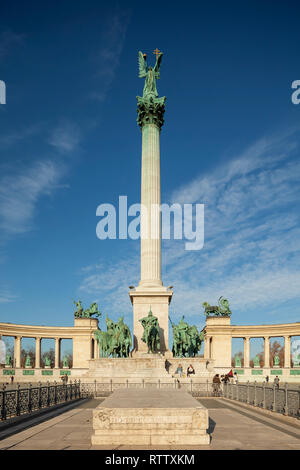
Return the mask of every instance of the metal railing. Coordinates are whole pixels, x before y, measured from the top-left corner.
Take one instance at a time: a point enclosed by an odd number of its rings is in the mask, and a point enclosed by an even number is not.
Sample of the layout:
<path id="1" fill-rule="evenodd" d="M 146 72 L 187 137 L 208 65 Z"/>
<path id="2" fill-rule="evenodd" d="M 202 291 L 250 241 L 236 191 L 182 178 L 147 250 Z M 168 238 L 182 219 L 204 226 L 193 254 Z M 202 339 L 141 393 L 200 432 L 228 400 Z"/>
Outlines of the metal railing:
<path id="1" fill-rule="evenodd" d="M 274 384 L 260 383 L 255 382 L 250 384 L 249 380 L 247 383 L 227 383 L 223 385 L 223 396 L 226 398 L 242 402 L 258 407 L 280 413 L 289 416 L 300 418 L 300 387 L 295 386 L 290 386 L 286 383 L 282 386 L 279 387 Z"/>
<path id="2" fill-rule="evenodd" d="M 87 383 L 81 383 L 81 397 L 103 397 L 108 396 L 116 390 L 121 389 L 140 389 L 138 390 L 147 389 L 176 390 L 181 390 L 189 392 L 195 397 L 207 397 L 212 396 L 212 385 L 211 380 L 196 381 L 192 380 L 183 382 L 178 379 L 174 379 L 173 381 L 165 382 L 161 379 L 150 381 L 143 380 L 139 381 L 131 381 L 127 380 L 123 382 L 115 381 L 111 379 L 110 381 L 105 383 L 96 381 Z"/>
<path id="3" fill-rule="evenodd" d="M 81 397 L 80 385 L 80 381 L 72 383 L 72 381 L 68 384 L 47 383 L 45 386 L 40 383 L 33 386 L 30 384 L 26 387 L 21 387 L 19 384 L 16 389 L 7 388 L 5 384 L 0 391 L 0 420 L 3 421 L 9 418 L 29 414 L 35 411 L 75 400 Z"/>

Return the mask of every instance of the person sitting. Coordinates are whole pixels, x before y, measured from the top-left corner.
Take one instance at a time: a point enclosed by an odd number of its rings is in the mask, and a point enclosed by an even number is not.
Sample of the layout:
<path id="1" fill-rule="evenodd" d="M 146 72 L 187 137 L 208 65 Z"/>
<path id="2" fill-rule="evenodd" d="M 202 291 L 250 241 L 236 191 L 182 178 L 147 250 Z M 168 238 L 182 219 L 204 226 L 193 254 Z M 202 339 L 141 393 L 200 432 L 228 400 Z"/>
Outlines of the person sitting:
<path id="1" fill-rule="evenodd" d="M 176 370 L 175 374 L 179 374 L 180 378 L 182 376 L 183 372 L 183 368 L 181 364 L 179 364 Z"/>
<path id="2" fill-rule="evenodd" d="M 195 375 L 195 371 L 192 365 L 190 364 L 188 368 L 187 369 L 187 377 L 188 377 L 193 374 Z"/>

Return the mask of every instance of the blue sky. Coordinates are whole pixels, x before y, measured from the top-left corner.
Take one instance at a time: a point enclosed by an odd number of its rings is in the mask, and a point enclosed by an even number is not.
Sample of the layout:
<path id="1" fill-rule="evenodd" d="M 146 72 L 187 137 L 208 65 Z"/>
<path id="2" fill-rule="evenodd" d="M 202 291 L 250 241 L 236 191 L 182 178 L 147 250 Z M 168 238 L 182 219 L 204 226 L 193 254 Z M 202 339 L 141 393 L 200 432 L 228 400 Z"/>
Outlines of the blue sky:
<path id="1" fill-rule="evenodd" d="M 73 299 L 81 299 L 85 307 L 97 300 L 101 311 L 116 320 L 122 313 L 132 327 L 132 311 L 127 288 L 139 281 L 139 240 L 99 240 L 96 236 L 96 207 L 102 203 L 117 204 L 119 195 L 127 195 L 129 205 L 140 201 L 141 134 L 136 122 L 136 96 L 142 93 L 143 81 L 138 79 L 137 54 L 139 50 L 150 54 L 157 47 L 164 52 L 158 89 L 160 96 L 167 96 L 165 123 L 161 133 L 161 168 L 162 202 L 205 203 L 205 242 L 203 250 L 190 252 L 184 250 L 185 241 L 163 241 L 163 283 L 175 286 L 170 315 L 177 321 L 183 313 L 189 322 L 204 326 L 202 301 L 214 304 L 221 295 L 229 299 L 234 324 L 294 322 L 300 320 L 300 225 L 299 221 L 300 133 L 300 107 L 291 103 L 292 81 L 300 79 L 299 44 L 299 3 L 295 1 L 195 2 L 152 1 L 150 5 L 140 2 L 87 2 L 17 2 L 0 6 L 0 77 L 7 85 L 7 104 L 0 106 L 0 320 L 7 322 L 64 326 L 73 324 Z"/>

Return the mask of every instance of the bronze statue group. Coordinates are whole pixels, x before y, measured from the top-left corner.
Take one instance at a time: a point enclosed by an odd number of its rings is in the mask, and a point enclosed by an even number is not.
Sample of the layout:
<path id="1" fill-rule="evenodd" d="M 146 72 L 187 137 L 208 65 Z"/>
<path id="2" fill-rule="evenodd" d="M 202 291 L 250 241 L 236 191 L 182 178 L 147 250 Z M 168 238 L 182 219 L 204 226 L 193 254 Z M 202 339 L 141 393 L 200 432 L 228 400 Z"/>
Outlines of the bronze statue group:
<path id="1" fill-rule="evenodd" d="M 117 322 L 115 322 L 106 317 L 106 323 L 107 331 L 97 330 L 94 331 L 94 336 L 98 343 L 100 355 L 100 357 L 119 357 L 124 358 L 129 357 L 132 344 L 130 329 L 124 322 L 124 318 L 122 315 Z M 204 338 L 204 330 L 199 331 L 195 325 L 188 325 L 183 316 L 177 325 L 170 320 L 173 331 L 173 344 L 172 351 L 174 357 L 194 357 L 199 354 L 202 342 Z M 158 318 L 153 315 L 151 308 L 148 315 L 139 320 L 144 328 L 143 334 L 141 340 L 146 343 L 148 349 L 148 353 L 156 353 L 160 352 L 160 330 Z M 206 301 L 202 304 L 205 309 L 205 316 L 211 315 L 209 314 L 227 316 L 231 315 L 228 300 L 220 297 L 218 302 L 219 306 L 210 306 Z M 88 310 L 83 309 L 80 299 L 78 302 L 74 302 L 77 308 L 74 314 L 75 318 L 90 318 L 94 315 L 100 317 L 101 313 L 98 309 L 97 303 L 93 302 Z"/>

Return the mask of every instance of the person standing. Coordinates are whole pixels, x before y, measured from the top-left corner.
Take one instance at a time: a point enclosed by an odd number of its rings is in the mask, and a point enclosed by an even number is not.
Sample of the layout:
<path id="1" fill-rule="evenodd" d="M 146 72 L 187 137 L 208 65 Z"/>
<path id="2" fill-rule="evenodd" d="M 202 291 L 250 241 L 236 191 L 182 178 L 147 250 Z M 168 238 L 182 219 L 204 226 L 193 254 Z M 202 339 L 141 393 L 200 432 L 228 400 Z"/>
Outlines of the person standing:
<path id="1" fill-rule="evenodd" d="M 181 364 L 179 364 L 176 370 L 175 374 L 179 374 L 180 377 L 182 377 L 183 372 L 183 368 Z"/>
<path id="2" fill-rule="evenodd" d="M 213 396 L 219 396 L 220 387 L 221 381 L 219 375 L 220 374 L 216 374 L 213 378 Z"/>
<path id="3" fill-rule="evenodd" d="M 274 380 L 274 385 L 275 385 L 278 390 L 279 388 L 279 384 L 280 380 L 278 376 L 276 376 Z"/>

